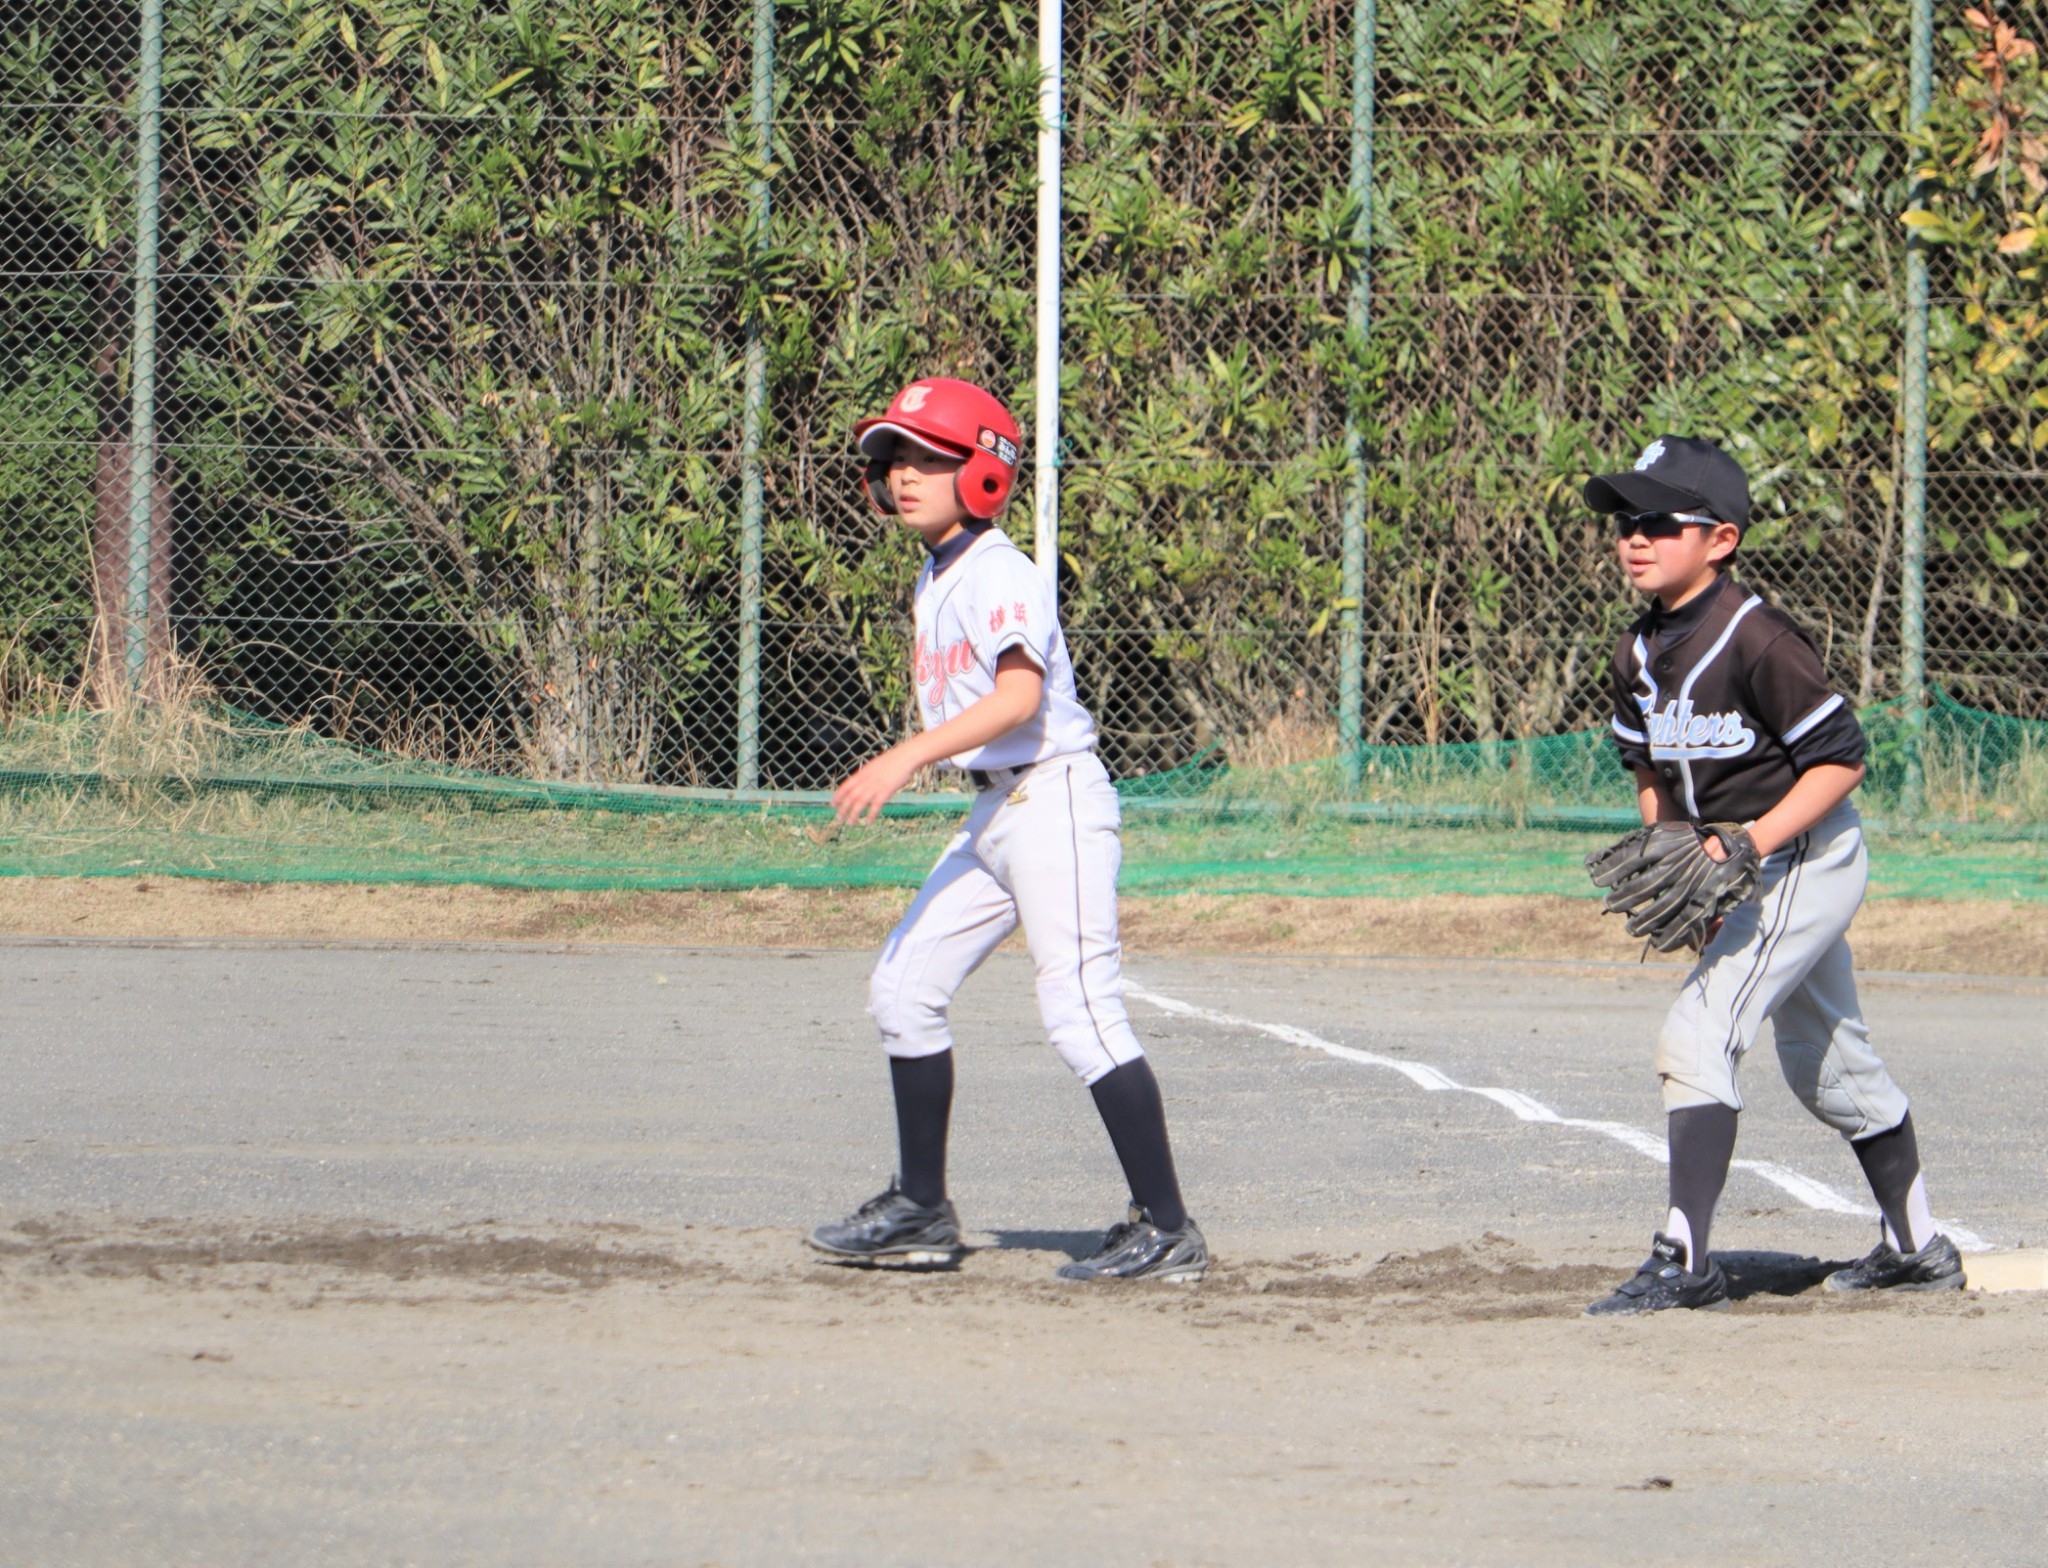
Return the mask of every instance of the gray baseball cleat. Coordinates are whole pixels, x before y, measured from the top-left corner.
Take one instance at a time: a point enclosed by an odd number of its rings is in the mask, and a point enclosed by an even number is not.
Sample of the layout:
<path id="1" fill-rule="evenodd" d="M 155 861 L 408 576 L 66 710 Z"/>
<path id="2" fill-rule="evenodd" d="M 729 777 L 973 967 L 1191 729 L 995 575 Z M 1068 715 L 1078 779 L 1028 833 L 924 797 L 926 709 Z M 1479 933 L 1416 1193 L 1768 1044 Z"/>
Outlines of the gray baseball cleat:
<path id="1" fill-rule="evenodd" d="M 1965 1282 L 1962 1259 L 1956 1246 L 1944 1235 L 1937 1234 L 1924 1246 L 1913 1253 L 1902 1253 L 1884 1240 L 1861 1260 L 1828 1276 L 1823 1287 L 1829 1292 L 1846 1293 L 1876 1290 L 1929 1291 L 1962 1288 Z"/>
<path id="2" fill-rule="evenodd" d="M 943 1199 L 936 1209 L 919 1204 L 902 1192 L 893 1177 L 890 1186 L 841 1222 L 822 1225 L 810 1233 L 809 1244 L 833 1262 L 846 1265 L 927 1270 L 954 1269 L 967 1250 L 961 1238 L 957 1217 L 952 1202 Z"/>
<path id="3" fill-rule="evenodd" d="M 1730 1305 L 1725 1271 L 1709 1256 L 1705 1270 L 1695 1274 L 1678 1264 L 1679 1246 L 1659 1233 L 1655 1235 L 1651 1254 L 1630 1280 L 1623 1282 L 1612 1294 L 1587 1306 L 1586 1316 L 1638 1315 L 1672 1309 L 1723 1310 Z"/>
<path id="4" fill-rule="evenodd" d="M 1176 1231 L 1161 1230 L 1145 1209 L 1132 1205 L 1126 1219 L 1110 1227 L 1097 1251 L 1087 1258 L 1065 1264 L 1056 1271 L 1059 1278 L 1071 1281 L 1093 1281 L 1109 1279 L 1144 1279 L 1162 1282 L 1190 1284 L 1199 1281 L 1210 1263 L 1205 1240 L 1191 1217 Z"/>

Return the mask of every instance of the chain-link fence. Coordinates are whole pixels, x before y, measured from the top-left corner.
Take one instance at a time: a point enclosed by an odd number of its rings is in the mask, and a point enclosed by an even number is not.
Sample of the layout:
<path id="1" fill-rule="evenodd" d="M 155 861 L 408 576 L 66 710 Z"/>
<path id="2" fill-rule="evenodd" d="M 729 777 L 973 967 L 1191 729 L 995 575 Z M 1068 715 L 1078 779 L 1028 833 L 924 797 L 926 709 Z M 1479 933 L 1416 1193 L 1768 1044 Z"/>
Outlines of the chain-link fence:
<path id="1" fill-rule="evenodd" d="M 158 195 L 144 188 L 143 0 L 19 0 L 0 61 L 0 627 L 12 710 L 184 683 L 259 716 L 401 755 L 538 778 L 729 787 L 750 767 L 766 789 L 821 788 L 912 723 L 906 621 L 915 541 L 865 505 L 848 430 L 913 374 L 957 373 L 994 386 L 1030 429 L 1037 68 L 1032 16 L 998 0 L 786 0 L 772 8 L 771 138 L 754 132 L 760 13 L 733 0 L 165 0 Z M 1354 9 L 1335 0 L 1085 0 L 1067 5 L 1060 592 L 1081 683 L 1116 772 L 1134 778 L 1216 753 L 1250 765 L 1328 756 L 1337 744 L 1349 418 L 1369 458 L 1358 690 L 1366 743 L 1509 741 L 1602 723 L 1600 673 L 1630 604 L 1577 485 L 1665 429 L 1714 435 L 1749 465 L 1761 501 L 1742 570 L 1814 632 L 1842 689 L 1866 703 L 1899 693 L 1905 5 L 1380 5 L 1369 246 L 1353 181 Z M 1928 680 L 1979 708 L 2048 716 L 2039 392 L 1999 333 L 2028 307 L 1937 253 L 1925 622 Z M 136 482 L 139 207 L 157 217 L 152 470 Z M 1968 29 L 1944 45 L 1942 90 L 1976 58 Z M 757 453 L 748 449 L 748 389 L 766 397 Z M 743 588 L 758 523 L 759 600 Z M 1369 327 L 1346 314 L 1363 277 Z M 1005 526 L 1031 546 L 1026 505 Z"/>

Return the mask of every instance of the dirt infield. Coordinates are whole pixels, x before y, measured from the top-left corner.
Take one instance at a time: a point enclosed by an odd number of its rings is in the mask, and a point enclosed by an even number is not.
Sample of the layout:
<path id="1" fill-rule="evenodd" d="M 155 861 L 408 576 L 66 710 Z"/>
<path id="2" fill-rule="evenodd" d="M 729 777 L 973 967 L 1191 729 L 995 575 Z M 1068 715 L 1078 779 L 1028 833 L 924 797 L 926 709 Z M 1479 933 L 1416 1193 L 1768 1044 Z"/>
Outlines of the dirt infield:
<path id="1" fill-rule="evenodd" d="M 2021 1561 L 2031 1540 L 2040 1474 L 2017 1440 L 2039 1414 L 2039 1397 L 2011 1377 L 2048 1354 L 2048 1301 L 1955 1296 L 1849 1307 L 1811 1292 L 1812 1259 L 1730 1255 L 1740 1299 L 1730 1312 L 1643 1323 L 1587 1324 L 1577 1306 L 1612 1269 L 1542 1265 L 1501 1235 L 1382 1260 L 1304 1254 L 1230 1262 L 1200 1288 L 1063 1289 L 1048 1278 L 1059 1254 L 1017 1247 L 975 1253 L 956 1276 L 878 1276 L 817 1266 L 785 1231 L 421 1235 L 108 1229 L 25 1221 L 0 1241 L 0 1292 L 15 1338 L 5 1457 L 42 1444 L 35 1489 L 8 1488 L 14 1545 L 82 1565 L 132 1562 L 152 1538 L 192 1561 L 625 1564 L 1074 1562 L 1154 1563 L 1581 1563 L 1631 1554 L 1653 1538 L 1659 1562 L 1798 1563 L 1816 1541 L 1853 1539 L 1882 1497 L 1915 1496 L 1916 1525 L 1885 1550 L 1888 1562 Z M 173 1533 L 135 1499 L 142 1475 L 190 1477 Z M 120 1392 L 104 1409 L 74 1401 L 79 1388 Z"/>
<path id="2" fill-rule="evenodd" d="M 301 884 L 261 885 L 153 877 L 141 879 L 0 879 L 0 936 L 492 941 L 834 948 L 875 946 L 908 903 L 908 893 L 892 889 L 660 893 L 532 892 L 482 887 Z M 1592 901 L 1545 896 L 1426 896 L 1410 898 L 1324 898 L 1259 895 L 1127 897 L 1122 902 L 1125 941 L 1133 954 L 1333 954 L 1457 958 L 1629 959 L 1637 953 Z M 1875 970 L 2048 977 L 2048 905 L 2021 903 L 1887 899 L 1865 905 L 1853 934 L 1860 966 Z"/>
<path id="3" fill-rule="evenodd" d="M 2048 1295 L 1842 1300 L 1818 1282 L 1873 1239 L 1855 1159 L 1761 1069 L 1715 1234 L 1739 1298 L 1730 1311 L 1616 1324 L 1579 1315 L 1639 1260 L 1664 1196 L 1648 1052 L 1676 976 L 1630 964 L 1311 956 L 1142 957 L 1133 1014 L 1173 1105 L 1176 1154 L 1219 1263 L 1198 1288 L 1067 1288 L 1054 1268 L 1095 1244 L 1123 1189 L 1089 1098 L 1041 1040 L 1027 954 L 996 954 L 962 996 L 952 1188 L 976 1249 L 956 1275 L 872 1275 L 824 1267 L 801 1237 L 886 1181 L 895 1150 L 858 950 L 536 941 L 512 944 L 0 940 L 8 1087 L 0 1113 L 0 1562 L 100 1565 L 841 1565 L 1581 1564 L 1595 1561 L 1802 1564 L 1911 1501 L 1912 1528 L 1884 1534 L 1887 1563 L 2023 1562 L 2037 1557 Z M 1872 1019 L 1924 1112 L 1936 1213 L 2004 1248 L 2042 1242 L 2042 980 L 1890 975 L 1866 987 Z M 244 918 L 289 910 L 261 894 L 241 897 Z M 432 937 L 434 900 L 398 899 Z"/>

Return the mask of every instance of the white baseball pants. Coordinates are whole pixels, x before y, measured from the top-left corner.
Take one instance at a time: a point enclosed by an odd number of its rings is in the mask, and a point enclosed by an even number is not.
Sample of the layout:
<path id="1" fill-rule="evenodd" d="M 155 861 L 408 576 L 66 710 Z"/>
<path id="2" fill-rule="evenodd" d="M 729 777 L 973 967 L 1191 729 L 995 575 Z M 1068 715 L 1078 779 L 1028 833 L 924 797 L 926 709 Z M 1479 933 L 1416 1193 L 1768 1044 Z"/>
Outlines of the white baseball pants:
<path id="1" fill-rule="evenodd" d="M 887 939 L 871 979 L 870 1009 L 889 1055 L 904 1057 L 932 1056 L 952 1048 L 948 1009 L 960 985 L 1021 922 L 1036 969 L 1036 986 L 1043 1025 L 1064 1062 L 1088 1085 L 1120 1065 L 1143 1056 L 1123 1002 L 1116 896 L 1121 857 L 1119 801 L 1100 760 L 1090 751 L 1049 759 L 1019 774 L 1003 773 L 976 798 L 963 825 L 939 859 L 904 918 Z"/>
<path id="2" fill-rule="evenodd" d="M 1768 1018 L 1773 1022 L 1780 1067 L 1792 1090 L 1812 1114 L 1853 1140 L 1889 1130 L 1904 1120 L 1909 1103 L 1872 1047 L 1859 1004 L 1847 931 L 1868 885 L 1868 859 L 1858 814 L 1847 802 L 1764 861 L 1759 896 L 1732 911 L 1697 963 L 1664 1023 L 1655 1058 L 1667 1111 L 1717 1102 L 1741 1110 L 1735 1071 Z"/>

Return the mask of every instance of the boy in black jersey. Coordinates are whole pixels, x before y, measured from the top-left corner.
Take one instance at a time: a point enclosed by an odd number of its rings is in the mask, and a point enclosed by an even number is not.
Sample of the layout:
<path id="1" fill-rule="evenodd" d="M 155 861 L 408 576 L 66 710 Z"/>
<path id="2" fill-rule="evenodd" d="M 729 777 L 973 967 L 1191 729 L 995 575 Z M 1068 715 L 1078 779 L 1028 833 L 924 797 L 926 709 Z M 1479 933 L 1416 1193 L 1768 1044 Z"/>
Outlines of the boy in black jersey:
<path id="1" fill-rule="evenodd" d="M 1747 476 L 1735 461 L 1708 441 L 1668 435 L 1652 440 L 1631 471 L 1592 477 L 1584 491 L 1589 506 L 1615 516 L 1619 564 L 1651 605 L 1621 639 L 1613 663 L 1614 737 L 1637 783 L 1643 820 L 1742 823 L 1763 863 L 1759 892 L 1728 915 L 1708 942 L 1665 1022 L 1655 1055 L 1669 1121 L 1669 1212 L 1646 1263 L 1589 1314 L 1614 1315 L 1725 1305 L 1727 1278 L 1708 1254 L 1709 1226 L 1729 1169 L 1741 1107 L 1735 1068 L 1770 1018 L 1784 1076 L 1805 1107 L 1849 1138 L 1881 1210 L 1879 1245 L 1864 1258 L 1827 1279 L 1831 1291 L 1953 1288 L 1963 1283 L 1959 1252 L 1930 1215 L 1908 1102 L 1868 1042 L 1845 934 L 1866 890 L 1867 856 L 1851 794 L 1864 776 L 1865 735 L 1842 697 L 1829 689 L 1817 649 L 1795 623 L 1727 574 L 1751 512 Z"/>

